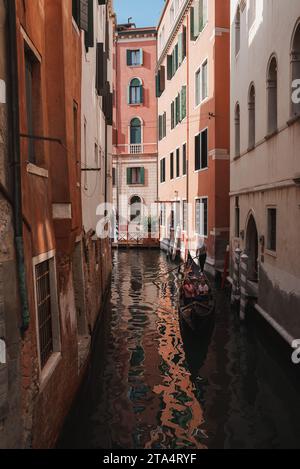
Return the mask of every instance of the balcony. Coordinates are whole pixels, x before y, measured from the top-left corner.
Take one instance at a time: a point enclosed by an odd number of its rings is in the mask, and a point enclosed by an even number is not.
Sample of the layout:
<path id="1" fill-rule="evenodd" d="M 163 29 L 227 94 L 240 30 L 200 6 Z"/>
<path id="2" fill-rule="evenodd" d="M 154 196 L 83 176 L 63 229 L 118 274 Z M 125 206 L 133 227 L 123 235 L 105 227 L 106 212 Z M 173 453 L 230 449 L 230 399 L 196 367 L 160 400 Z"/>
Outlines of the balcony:
<path id="1" fill-rule="evenodd" d="M 129 147 L 129 153 L 132 154 L 139 154 L 143 153 L 143 145 L 141 144 L 130 144 Z"/>

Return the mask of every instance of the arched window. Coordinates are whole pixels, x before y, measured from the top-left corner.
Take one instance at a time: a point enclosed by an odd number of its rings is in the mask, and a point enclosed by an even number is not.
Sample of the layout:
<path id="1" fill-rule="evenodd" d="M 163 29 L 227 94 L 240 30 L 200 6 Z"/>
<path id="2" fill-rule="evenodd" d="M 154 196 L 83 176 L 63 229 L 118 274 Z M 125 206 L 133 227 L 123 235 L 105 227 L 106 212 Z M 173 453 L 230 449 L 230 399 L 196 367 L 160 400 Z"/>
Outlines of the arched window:
<path id="1" fill-rule="evenodd" d="M 133 196 L 130 200 L 130 218 L 131 222 L 138 223 L 142 222 L 141 221 L 142 207 L 142 202 L 140 197 L 138 196 Z"/>
<path id="2" fill-rule="evenodd" d="M 133 118 L 130 123 L 130 144 L 133 145 L 141 145 L 142 141 L 141 124 L 141 122 L 139 118 Z"/>
<path id="3" fill-rule="evenodd" d="M 291 54 L 291 65 L 292 71 L 291 69 L 292 87 L 292 117 L 300 115 L 300 93 L 296 90 L 299 90 L 300 84 L 300 21 L 296 28 L 293 36 Z"/>
<path id="4" fill-rule="evenodd" d="M 249 149 L 252 149 L 255 145 L 256 134 L 255 129 L 256 124 L 255 113 L 256 113 L 255 106 L 255 88 L 253 83 L 251 86 L 250 84 L 249 95 L 248 105 L 249 119 L 249 142 L 248 140 Z"/>
<path id="5" fill-rule="evenodd" d="M 277 116 L 278 112 L 278 99 L 277 94 L 278 88 L 277 65 L 277 61 L 275 56 L 273 56 L 270 61 L 268 69 L 267 84 L 267 89 L 268 111 L 268 133 L 270 134 L 276 131 L 278 126 Z"/>
<path id="6" fill-rule="evenodd" d="M 129 85 L 128 94 L 128 104 L 141 104 L 143 101 L 143 88 L 141 80 L 137 78 L 133 78 L 135 79 L 132 79 Z"/>
<path id="7" fill-rule="evenodd" d="M 240 38 L 241 40 L 240 29 L 241 25 L 240 24 L 241 20 L 240 7 L 238 6 L 235 19 L 235 52 L 236 56 L 239 52 L 240 50 Z"/>
<path id="8" fill-rule="evenodd" d="M 235 157 L 240 156 L 240 107 L 239 103 L 236 104 L 235 113 Z"/>

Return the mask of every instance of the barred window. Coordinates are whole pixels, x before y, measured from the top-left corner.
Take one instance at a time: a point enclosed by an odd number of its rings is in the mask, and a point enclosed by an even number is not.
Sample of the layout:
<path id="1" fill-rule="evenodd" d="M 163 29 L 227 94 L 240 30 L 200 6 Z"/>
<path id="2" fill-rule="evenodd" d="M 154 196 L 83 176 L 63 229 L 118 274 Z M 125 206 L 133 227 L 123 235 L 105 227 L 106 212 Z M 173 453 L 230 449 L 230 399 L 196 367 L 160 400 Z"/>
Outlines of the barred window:
<path id="1" fill-rule="evenodd" d="M 52 319 L 51 297 L 50 280 L 50 267 L 48 259 L 47 261 L 41 263 L 36 266 L 36 287 L 37 301 L 38 323 L 40 354 L 41 367 L 43 368 L 53 352 L 53 342 Z"/>

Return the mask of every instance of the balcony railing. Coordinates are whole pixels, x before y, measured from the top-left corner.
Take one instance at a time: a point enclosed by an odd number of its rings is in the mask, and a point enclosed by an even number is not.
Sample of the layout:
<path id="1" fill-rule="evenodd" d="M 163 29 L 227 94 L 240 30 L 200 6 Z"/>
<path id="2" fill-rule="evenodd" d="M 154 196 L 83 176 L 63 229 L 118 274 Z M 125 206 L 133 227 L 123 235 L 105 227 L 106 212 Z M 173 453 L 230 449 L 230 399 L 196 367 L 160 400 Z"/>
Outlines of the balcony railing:
<path id="1" fill-rule="evenodd" d="M 139 154 L 143 153 L 143 145 L 141 144 L 133 144 L 129 145 L 129 153 L 132 154 Z"/>

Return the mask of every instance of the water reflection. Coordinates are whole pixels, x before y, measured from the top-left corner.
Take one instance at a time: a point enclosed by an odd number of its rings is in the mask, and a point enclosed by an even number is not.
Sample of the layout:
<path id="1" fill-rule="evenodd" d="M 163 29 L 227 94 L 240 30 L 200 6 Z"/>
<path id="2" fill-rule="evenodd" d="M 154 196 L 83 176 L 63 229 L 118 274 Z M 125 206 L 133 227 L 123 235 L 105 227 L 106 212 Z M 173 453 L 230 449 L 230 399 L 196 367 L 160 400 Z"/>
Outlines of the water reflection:
<path id="1" fill-rule="evenodd" d="M 248 325 L 247 329 L 242 329 L 229 310 L 223 294 L 218 294 L 216 321 L 204 337 L 194 336 L 178 319 L 176 275 L 160 276 L 171 267 L 163 254 L 155 251 L 121 251 L 115 253 L 111 298 L 96 335 L 89 372 L 78 400 L 66 424 L 59 446 L 70 448 L 145 448 L 149 449 L 182 448 L 193 448 L 296 447 L 300 445 L 299 381 L 294 369 L 287 370 L 285 366 L 289 359 L 282 343 L 273 345 L 274 338 L 263 332 L 264 324 Z M 160 284 L 161 288 L 157 288 L 153 281 Z M 279 358 L 273 354 L 275 349 Z"/>

